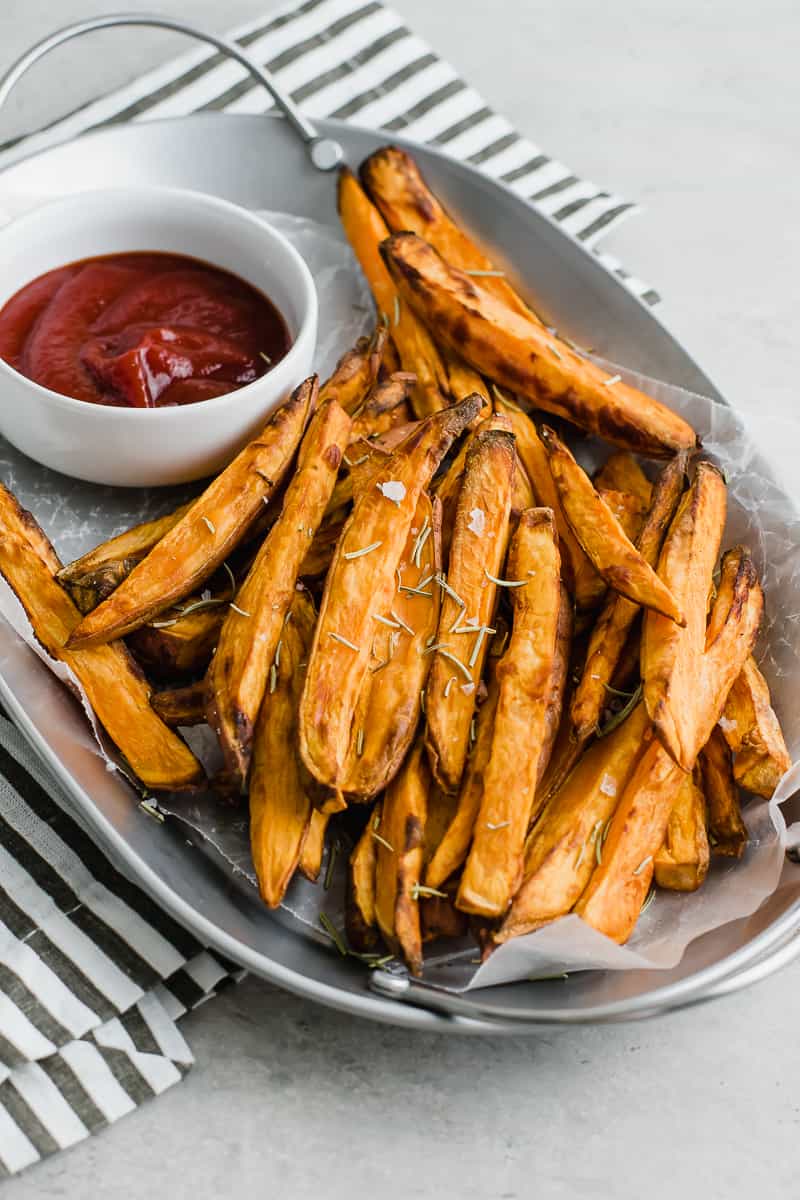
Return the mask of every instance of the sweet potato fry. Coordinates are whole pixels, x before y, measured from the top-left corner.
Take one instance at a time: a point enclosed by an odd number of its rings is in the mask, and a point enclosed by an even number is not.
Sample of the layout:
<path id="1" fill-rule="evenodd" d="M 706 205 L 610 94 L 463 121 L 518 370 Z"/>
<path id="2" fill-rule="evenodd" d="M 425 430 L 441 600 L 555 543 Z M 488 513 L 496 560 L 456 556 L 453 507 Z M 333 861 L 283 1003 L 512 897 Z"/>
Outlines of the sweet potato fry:
<path id="1" fill-rule="evenodd" d="M 407 401 L 416 383 L 416 377 L 410 373 L 398 372 L 387 377 L 375 386 L 355 413 L 350 436 L 351 441 L 378 437 L 397 425 L 407 423 L 411 416 Z"/>
<path id="2" fill-rule="evenodd" d="M 166 614 L 154 623 L 146 624 L 129 635 L 127 643 L 134 656 L 154 678 L 169 680 L 182 676 L 201 673 L 206 670 L 218 641 L 229 603 L 227 599 L 225 603 L 211 607 L 199 608 L 184 615 L 177 614 L 174 618 Z M 191 610 L 193 603 L 202 604 L 200 596 L 187 597 L 185 607 Z"/>
<path id="3" fill-rule="evenodd" d="M 394 600 L 397 570 L 401 563 L 420 497 L 449 446 L 479 410 L 480 400 L 476 396 L 421 422 L 378 471 L 370 486 L 358 497 L 340 539 L 327 578 L 301 706 L 300 737 L 301 753 L 310 771 L 326 786 L 338 789 L 353 740 L 357 738 L 354 717 L 364 678 L 368 671 L 375 628 L 374 613 L 385 614 Z"/>
<path id="4" fill-rule="evenodd" d="M 416 374 L 417 382 L 413 396 L 413 404 L 417 417 L 421 418 L 444 408 L 447 402 L 448 384 L 447 374 L 430 333 L 400 296 L 380 256 L 378 246 L 389 234 L 383 219 L 348 168 L 343 168 L 340 174 L 338 190 L 338 209 L 344 230 L 367 280 L 379 311 L 384 317 L 398 351 L 403 370 Z"/>
<path id="5" fill-rule="evenodd" d="M 534 821 L 541 810 L 539 787 L 547 770 L 557 739 L 562 719 L 569 672 L 574 623 L 572 607 L 568 593 L 562 581 L 555 652 L 545 717 L 545 730 L 538 770 L 536 798 L 531 810 L 530 822 Z"/>
<path id="6" fill-rule="evenodd" d="M 381 243 L 381 252 L 399 292 L 440 340 L 458 352 L 481 374 L 527 397 L 536 407 L 565 418 L 587 432 L 648 456 L 662 458 L 695 446 L 698 439 L 688 423 L 660 403 L 582 357 L 532 319 L 515 313 L 469 276 L 449 265 L 433 248 L 414 234 L 398 233 Z"/>
<path id="7" fill-rule="evenodd" d="M 438 250 L 444 259 L 464 272 L 476 271 L 481 274 L 483 286 L 511 309 L 530 319 L 538 320 L 492 261 L 474 241 L 448 214 L 426 184 L 413 158 L 405 151 L 395 146 L 385 146 L 374 152 L 360 166 L 360 175 L 364 186 L 393 232 L 411 231 L 421 236 Z"/>
<path id="8" fill-rule="evenodd" d="M 345 927 L 349 945 L 359 953 L 373 952 L 378 942 L 378 933 L 375 915 L 375 882 L 377 851 L 377 842 L 373 836 L 375 817 L 380 825 L 380 801 L 371 814 L 363 831 L 351 854 L 348 865 L 345 917 Z"/>
<path id="9" fill-rule="evenodd" d="M 654 871 L 654 859 L 663 842 L 672 808 L 686 776 L 657 739 L 653 738 L 640 758 L 623 792 L 611 821 L 605 844 L 601 846 L 601 861 L 594 869 L 588 885 L 573 910 L 590 925 L 619 943 L 625 943 L 634 928 L 651 883 Z"/>
<path id="10" fill-rule="evenodd" d="M 37 640 L 51 657 L 65 663 L 74 673 L 85 692 L 94 713 L 141 782 L 151 789 L 176 791 L 199 785 L 204 777 L 203 769 L 189 749 L 160 719 L 150 706 L 151 688 L 123 645 L 117 642 L 74 652 L 65 649 L 63 645 L 80 620 L 80 613 L 29 540 L 23 526 L 9 527 L 4 512 L 0 538 L 0 571 L 24 607 Z"/>
<path id="11" fill-rule="evenodd" d="M 302 849 L 298 867 L 299 872 L 311 882 L 316 882 L 319 876 L 324 853 L 326 833 L 331 814 L 315 808 L 312 813 L 305 840 Z"/>
<path id="12" fill-rule="evenodd" d="M 589 478 L 554 431 L 545 426 L 540 433 L 547 451 L 551 472 L 558 491 L 564 512 L 574 534 L 597 571 L 612 589 L 634 602 L 663 614 L 680 625 L 684 624 L 684 618 L 679 605 L 668 588 L 631 542 L 619 522 L 597 492 Z"/>
<path id="13" fill-rule="evenodd" d="M 271 670 L 280 671 L 276 655 L 302 563 L 324 515 L 347 442 L 352 420 L 336 402 L 328 402 L 318 409 L 301 444 L 296 472 L 287 489 L 281 514 L 264 541 L 245 580 L 227 612 L 208 674 L 208 722 L 217 733 L 228 770 L 246 779 L 253 731 Z"/>
<path id="14" fill-rule="evenodd" d="M 489 758 L 483 773 L 483 792 L 471 846 L 458 891 L 457 906 L 464 911 L 491 918 L 503 916 L 521 879 L 524 843 L 539 777 L 539 765 L 547 733 L 547 712 L 557 643 L 561 597 L 560 566 L 556 529 L 549 509 L 532 509 L 523 514 L 511 544 L 506 569 L 511 581 L 518 584 L 512 591 L 514 621 L 507 650 L 498 665 L 499 695 Z"/>
<path id="15" fill-rule="evenodd" d="M 564 514 L 559 495 L 550 471 L 547 454 L 533 422 L 527 414 L 496 387 L 494 393 L 495 411 L 509 417 L 515 435 L 517 452 L 531 482 L 538 506 L 552 508 L 559 537 L 565 581 L 574 595 L 577 608 L 583 612 L 596 607 L 605 590 L 605 586 L 573 534 Z"/>
<path id="16" fill-rule="evenodd" d="M 772 707 L 769 688 L 754 659 L 749 657 L 731 689 L 719 724 L 728 744 L 735 755 L 733 777 L 743 789 L 769 799 L 781 778 L 792 764 L 778 719 Z"/>
<path id="17" fill-rule="evenodd" d="M 315 615 L 312 603 L 305 593 L 295 592 L 290 609 L 291 617 L 282 631 L 282 651 L 275 675 L 274 686 L 264 697 L 253 738 L 252 763 L 249 784 L 250 837 L 252 855 L 262 899 L 272 909 L 280 904 L 299 861 L 313 811 L 311 783 L 296 752 L 298 710 L 304 675 L 304 664 L 312 640 Z"/>
<path id="18" fill-rule="evenodd" d="M 198 725 L 205 722 L 206 692 L 204 680 L 198 680 L 186 686 L 162 690 L 151 695 L 151 706 L 169 728 Z"/>
<path id="19" fill-rule="evenodd" d="M 583 742 L 596 729 L 608 700 L 609 688 L 615 685 L 615 675 L 640 607 L 616 592 L 610 592 L 590 637 L 584 666 L 571 704 L 571 718 L 576 739 Z M 654 488 L 651 505 L 636 543 L 638 551 L 651 567 L 655 567 L 661 546 L 681 495 L 686 467 L 686 455 L 678 455 L 664 467 Z"/>
<path id="20" fill-rule="evenodd" d="M 138 525 L 102 543 L 86 554 L 55 572 L 58 580 L 68 591 L 81 613 L 88 613 L 110 594 L 157 543 L 191 509 L 192 501 L 161 517 Z"/>
<path id="21" fill-rule="evenodd" d="M 570 911 L 587 886 L 598 857 L 602 855 L 603 835 L 637 761 L 644 751 L 644 738 L 650 722 L 641 702 L 623 723 L 607 737 L 596 742 L 586 751 L 567 780 L 550 799 L 526 841 L 523 881 L 501 926 L 494 936 L 494 943 L 501 943 L 534 930 Z"/>
<path id="22" fill-rule="evenodd" d="M 425 654 L 426 646 L 437 631 L 440 606 L 440 590 L 435 584 L 435 576 L 441 568 L 440 530 L 441 505 L 422 493 L 399 569 L 399 583 L 392 605 L 383 613 L 376 613 L 370 669 L 362 685 L 363 695 L 357 703 L 360 725 L 355 747 L 351 748 L 341 784 L 342 791 L 360 799 L 372 797 L 385 788 L 397 772 L 412 742 L 420 717 L 423 693 L 431 664 L 431 656 Z M 432 531 L 426 543 L 431 552 L 418 555 L 419 566 L 412 559 L 423 529 Z"/>
<path id="23" fill-rule="evenodd" d="M 464 477 L 457 503 L 447 577 L 441 584 L 444 594 L 426 696 L 426 745 L 434 777 L 445 790 L 457 791 L 467 756 L 478 683 L 481 679 L 497 596 L 497 577 L 503 563 L 508 537 L 514 466 L 514 443 L 511 434 L 484 425 L 473 437 L 467 455 Z"/>
<path id="24" fill-rule="evenodd" d="M 712 733 L 699 758 L 707 809 L 708 834 L 712 852 L 716 856 L 741 858 L 748 841 L 748 835 L 742 816 L 737 785 L 734 778 L 731 752 L 719 726 Z"/>
<path id="25" fill-rule="evenodd" d="M 489 676 L 487 697 L 478 709 L 475 721 L 475 737 L 466 765 L 456 807 L 444 833 L 426 867 L 425 882 L 428 887 L 438 890 L 460 868 L 467 856 L 479 810 L 483 793 L 483 774 L 489 759 L 499 692 L 496 674 L 493 670 Z"/>
<path id="26" fill-rule="evenodd" d="M 430 776 L 422 744 L 418 742 L 409 755 L 401 770 L 386 791 L 377 823 L 373 820 L 373 835 L 377 844 L 375 878 L 375 915 L 378 926 L 386 944 L 394 953 L 401 953 L 412 974 L 419 975 L 422 969 L 422 944 L 419 907 L 419 883 L 422 871 L 423 840 Z"/>
<path id="27" fill-rule="evenodd" d="M 706 802 L 702 789 L 697 784 L 692 773 L 684 777 L 668 819 L 666 834 L 663 844 L 654 857 L 654 878 L 657 886 L 670 891 L 691 892 L 697 890 L 705 880 L 710 862 L 709 843 L 706 831 Z"/>
<path id="28" fill-rule="evenodd" d="M 616 451 L 610 455 L 604 464 L 594 475 L 594 484 L 598 490 L 608 489 L 631 494 L 637 497 L 646 511 L 652 506 L 652 485 L 633 455 L 624 451 Z"/>
<path id="29" fill-rule="evenodd" d="M 22 507 L 16 497 L 10 490 L 0 483 L 0 534 L 6 531 L 26 541 L 52 575 L 57 575 L 61 566 L 57 553 L 33 514 Z"/>
<path id="30" fill-rule="evenodd" d="M 289 401 L 273 415 L 263 430 L 208 487 L 190 509 L 133 570 L 120 586 L 81 622 L 70 638 L 70 649 L 101 643 L 130 633 L 189 594 L 207 579 L 242 539 L 289 468 L 317 393 L 314 379 L 308 379 L 296 389 Z"/>
<path id="31" fill-rule="evenodd" d="M 341 357 L 332 375 L 320 388 L 319 397 L 320 405 L 329 401 L 336 401 L 348 414 L 353 415 L 363 402 L 377 381 L 381 367 L 385 359 L 389 338 L 388 330 L 382 322 L 370 338 L 361 338 L 354 347 Z"/>

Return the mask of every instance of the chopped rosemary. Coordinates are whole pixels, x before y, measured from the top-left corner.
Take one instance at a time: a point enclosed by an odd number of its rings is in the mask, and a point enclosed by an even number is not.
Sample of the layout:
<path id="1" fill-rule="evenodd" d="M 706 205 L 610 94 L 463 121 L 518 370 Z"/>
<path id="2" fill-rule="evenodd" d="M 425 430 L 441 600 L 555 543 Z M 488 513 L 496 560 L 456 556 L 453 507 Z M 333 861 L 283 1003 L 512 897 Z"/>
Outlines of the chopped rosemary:
<path id="1" fill-rule="evenodd" d="M 161 629 L 173 626 L 178 623 L 178 617 L 161 621 L 152 621 L 149 623 L 151 628 Z"/>
<path id="2" fill-rule="evenodd" d="M 465 269 L 464 273 L 470 276 L 477 277 L 492 277 L 505 278 L 505 271 L 494 269 Z"/>
<path id="3" fill-rule="evenodd" d="M 420 703 L 421 711 L 424 717 L 426 714 L 426 699 L 425 690 L 423 687 L 420 691 Z"/>
<path id="4" fill-rule="evenodd" d="M 603 681 L 603 687 L 612 695 L 616 697 L 628 700 L 635 694 L 635 691 L 616 689 L 607 682 Z M 597 678 L 595 675 L 591 678 Z"/>
<path id="5" fill-rule="evenodd" d="M 319 922 L 334 944 L 342 957 L 347 957 L 348 952 L 347 947 L 340 933 L 326 913 L 323 912 L 319 914 Z"/>
<path id="6" fill-rule="evenodd" d="M 392 609 L 390 613 L 391 618 L 396 622 L 398 626 L 404 630 L 412 636 L 415 636 L 415 631 Z"/>
<path id="7" fill-rule="evenodd" d="M 651 888 L 640 910 L 640 917 L 644 914 L 653 902 L 655 898 L 655 889 Z"/>
<path id="8" fill-rule="evenodd" d="M 595 851 L 596 861 L 599 866 L 602 862 L 603 842 L 602 837 L 595 837 Z"/>
<path id="9" fill-rule="evenodd" d="M 394 325 L 395 327 L 399 324 L 400 320 L 400 312 L 401 314 L 399 297 L 395 293 L 394 300 Z"/>
<path id="10" fill-rule="evenodd" d="M 468 681 L 472 683 L 472 677 L 469 668 L 456 656 L 446 649 L 440 646 L 437 652 L 460 670 Z"/>
<path id="11" fill-rule="evenodd" d="M 160 823 L 165 823 L 165 816 L 160 812 L 155 804 L 151 799 L 147 798 L 142 800 L 139 804 L 139 808 L 148 816 Z"/>
<path id="12" fill-rule="evenodd" d="M 359 647 L 338 633 L 332 631 L 328 631 L 328 636 L 349 648 L 355 652 L 359 653 Z"/>
<path id="13" fill-rule="evenodd" d="M 563 361 L 563 356 L 554 344 L 549 344 L 549 348 L 556 358 Z"/>
<path id="14" fill-rule="evenodd" d="M 270 668 L 269 681 L 269 693 L 272 694 L 275 692 L 277 684 L 277 669 L 275 663 L 273 663 Z"/>
<path id="15" fill-rule="evenodd" d="M 268 476 L 262 471 L 258 468 L 255 468 L 255 472 L 269 485 L 267 486 L 273 487 L 274 483 L 273 479 Z"/>
<path id="16" fill-rule="evenodd" d="M 267 365 L 272 365 L 272 358 L 263 351 L 259 351 L 259 356 L 264 360 Z"/>
<path id="17" fill-rule="evenodd" d="M 440 572 L 435 575 L 436 581 L 444 592 L 450 596 L 461 609 L 466 608 L 466 603 L 455 591 L 449 584 L 443 574 Z"/>
<path id="18" fill-rule="evenodd" d="M 364 741 L 364 731 L 363 727 L 360 727 L 357 734 L 356 743 L 356 756 L 361 757 L 363 753 Z"/>
<path id="19" fill-rule="evenodd" d="M 603 386 L 607 387 L 611 387 L 622 381 L 622 376 L 618 374 L 610 377 L 603 381 Z"/>
<path id="20" fill-rule="evenodd" d="M 371 836 L 388 850 L 389 852 L 394 853 L 394 847 L 374 829 L 371 832 Z"/>
<path id="21" fill-rule="evenodd" d="M 413 883 L 411 887 L 410 892 L 412 900 L 418 900 L 420 896 L 425 897 L 431 897 L 448 898 L 447 893 L 432 887 L 417 883 Z"/>
<path id="22" fill-rule="evenodd" d="M 487 626 L 483 625 L 476 630 L 478 635 L 474 644 L 468 663 L 470 670 L 474 668 L 478 660 L 483 642 L 487 632 L 495 632 Z"/>
<path id="23" fill-rule="evenodd" d="M 212 534 L 216 534 L 216 530 L 215 526 L 207 516 L 201 516 L 201 519 L 206 525 Z"/>
<path id="24" fill-rule="evenodd" d="M 484 568 L 484 572 L 488 580 L 498 586 L 513 588 L 524 586 L 529 580 L 506 580 L 496 577 L 489 572 L 488 569 Z"/>
<path id="25" fill-rule="evenodd" d="M 421 553 L 432 531 L 427 516 L 426 516 L 421 530 L 416 540 L 412 551 L 411 560 L 413 564 L 419 569 L 421 566 L 420 559 Z"/>
<path id="26" fill-rule="evenodd" d="M 282 639 L 280 639 L 277 645 L 274 660 L 274 664 L 277 669 L 280 665 L 280 660 L 282 648 Z"/>
<path id="27" fill-rule="evenodd" d="M 340 846 L 338 839 L 334 839 L 331 847 L 327 866 L 323 884 L 325 891 L 329 890 L 331 885 L 334 870 Z"/>
<path id="28" fill-rule="evenodd" d="M 180 615 L 185 616 L 193 612 L 218 606 L 223 604 L 230 603 L 227 599 L 209 597 L 195 602 L 180 609 Z"/>
<path id="29" fill-rule="evenodd" d="M 401 627 L 397 622 L 379 614 L 372 614 L 373 619 L 393 629 L 398 629 Z"/>
<path id="30" fill-rule="evenodd" d="M 239 614 L 245 617 L 249 618 L 252 614 L 248 612 L 237 606 L 234 602 L 230 602 L 229 607 Z"/>
<path id="31" fill-rule="evenodd" d="M 357 559 L 368 554 L 382 545 L 382 541 L 378 541 L 356 551 L 345 552 L 343 555 L 344 559 L 349 560 Z"/>
<path id="32" fill-rule="evenodd" d="M 510 826 L 510 822 L 511 821 L 507 820 L 502 822 L 496 823 L 486 822 L 486 828 L 492 831 L 500 830 L 506 828 Z"/>
<path id="33" fill-rule="evenodd" d="M 424 589 L 421 585 L 415 586 L 405 585 L 401 583 L 398 586 L 398 591 L 400 591 L 410 595 L 416 595 L 432 599 L 433 593 Z"/>
<path id="34" fill-rule="evenodd" d="M 232 570 L 226 562 L 223 562 L 222 566 L 228 576 L 231 587 L 231 594 L 235 596 L 236 588 L 236 580 Z"/>
<path id="35" fill-rule="evenodd" d="M 606 736 L 624 722 L 636 706 L 639 701 L 642 691 L 642 685 L 641 682 L 623 708 L 617 713 L 613 715 L 601 729 L 598 729 L 597 736 L 601 738 Z"/>
<path id="36" fill-rule="evenodd" d="M 475 743 L 476 737 L 476 720 L 474 716 L 471 719 L 469 733 L 469 740 L 471 745 Z"/>
<path id="37" fill-rule="evenodd" d="M 633 877 L 639 876 L 653 860 L 653 855 L 647 855 L 641 862 L 633 872 Z"/>
<path id="38" fill-rule="evenodd" d="M 453 675 L 449 677 L 443 692 L 444 698 L 448 698 L 452 685 L 456 680 L 457 676 Z"/>
<path id="39" fill-rule="evenodd" d="M 580 852 L 575 863 L 575 869 L 580 867 L 584 859 L 586 851 L 586 843 L 584 842 L 581 847 Z"/>

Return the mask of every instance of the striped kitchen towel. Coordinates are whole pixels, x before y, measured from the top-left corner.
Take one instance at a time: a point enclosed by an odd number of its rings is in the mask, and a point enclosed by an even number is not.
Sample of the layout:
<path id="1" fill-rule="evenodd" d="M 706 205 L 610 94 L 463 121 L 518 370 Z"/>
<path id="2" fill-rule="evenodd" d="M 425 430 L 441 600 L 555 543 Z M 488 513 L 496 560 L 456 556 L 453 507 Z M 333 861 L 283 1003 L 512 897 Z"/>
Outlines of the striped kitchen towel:
<path id="1" fill-rule="evenodd" d="M 97 1131 L 179 1080 L 192 1063 L 192 1055 L 175 1021 L 241 973 L 209 953 L 113 866 L 69 814 L 69 800 L 15 727 L 0 717 L 0 1173 L 13 1173 Z"/>
<path id="2" fill-rule="evenodd" d="M 597 249 L 597 242 L 638 206 L 582 178 L 520 134 L 420 38 L 413 34 L 395 11 L 376 0 L 305 0 L 236 28 L 229 34 L 260 64 L 266 66 L 310 118 L 335 117 L 435 145 L 506 184 L 596 252 L 600 261 L 636 295 L 653 304 L 658 294 L 623 268 L 616 258 Z M 26 153 L 86 131 L 121 122 L 183 116 L 200 110 L 258 114 L 272 107 L 271 99 L 240 65 L 207 46 L 197 46 L 49 126 L 46 130 L 0 148 L 0 167 L 23 149 Z"/>
<path id="3" fill-rule="evenodd" d="M 234 968 L 205 950 L 108 861 L 69 812 L 69 800 L 14 727 L 0 717 L 0 1172 L 12 1173 L 95 1132 L 180 1079 L 193 1059 L 175 1020 L 238 975 Z M 306 0 L 235 30 L 232 35 L 260 63 L 265 64 L 311 117 L 334 116 L 434 144 L 510 186 L 591 248 L 636 206 L 582 179 L 520 134 L 409 29 L 395 12 L 374 0 Z M 261 112 L 270 106 L 269 97 L 234 63 L 206 47 L 194 48 L 53 124 L 48 130 L 0 148 L 0 166 L 53 141 L 117 122 L 183 115 L 196 111 Z M 607 254 L 598 256 L 636 294 L 653 303 L 658 296 Z"/>

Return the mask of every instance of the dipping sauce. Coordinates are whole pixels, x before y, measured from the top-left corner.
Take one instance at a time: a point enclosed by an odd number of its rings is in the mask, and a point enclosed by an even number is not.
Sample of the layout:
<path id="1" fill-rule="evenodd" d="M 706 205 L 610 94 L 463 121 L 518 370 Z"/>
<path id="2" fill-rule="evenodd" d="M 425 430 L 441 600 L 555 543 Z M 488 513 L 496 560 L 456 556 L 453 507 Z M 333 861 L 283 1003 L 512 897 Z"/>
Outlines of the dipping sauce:
<path id="1" fill-rule="evenodd" d="M 291 348 L 287 324 L 273 303 L 254 287 L 225 270 L 186 256 L 146 252 L 109 255 L 76 262 L 42 275 L 18 291 L 0 310 L 0 358 L 22 374 L 59 394 L 96 404 L 147 408 L 189 404 L 231 392 L 263 376 Z"/>

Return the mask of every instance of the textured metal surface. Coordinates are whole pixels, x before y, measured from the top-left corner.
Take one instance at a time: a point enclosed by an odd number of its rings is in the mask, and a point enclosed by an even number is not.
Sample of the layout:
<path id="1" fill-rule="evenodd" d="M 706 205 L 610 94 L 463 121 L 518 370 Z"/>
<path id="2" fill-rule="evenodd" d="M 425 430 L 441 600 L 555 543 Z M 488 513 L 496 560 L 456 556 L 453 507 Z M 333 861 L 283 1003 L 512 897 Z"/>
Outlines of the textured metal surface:
<path id="1" fill-rule="evenodd" d="M 568 980 L 510 985 L 443 1001 L 429 990 L 413 987 L 394 1000 L 369 991 L 364 969 L 305 939 L 263 910 L 249 887 L 228 878 L 173 831 L 155 824 L 131 805 L 130 793 L 89 748 L 81 713 L 43 665 L 8 628 L 0 627 L 0 692 L 15 719 L 58 774 L 98 840 L 154 897 L 211 946 L 279 985 L 349 1012 L 411 1027 L 469 1032 L 520 1032 L 550 1025 L 645 1016 L 726 992 L 762 977 L 800 948 L 791 938 L 800 923 L 800 907 L 780 891 L 755 914 L 696 940 L 675 970 L 575 975 Z M 32 200 L 108 184 L 158 183 L 198 188 L 249 206 L 292 211 L 322 221 L 335 222 L 334 178 L 318 173 L 285 123 L 272 117 L 234 117 L 211 114 L 174 121 L 128 126 L 94 134 L 13 165 L 0 176 L 0 207 L 13 209 Z M 512 277 L 536 279 L 536 294 L 521 288 L 551 323 L 605 356 L 692 390 L 719 396 L 712 384 L 653 315 L 586 251 L 509 191 L 426 147 L 413 147 L 423 170 L 447 204 L 492 246 Z M 341 142 L 352 166 L 386 139 L 379 134 L 323 120 L 319 132 Z M 16 455 L 14 470 L 36 472 L 41 469 Z M 53 475 L 53 488 L 69 484 Z"/>

